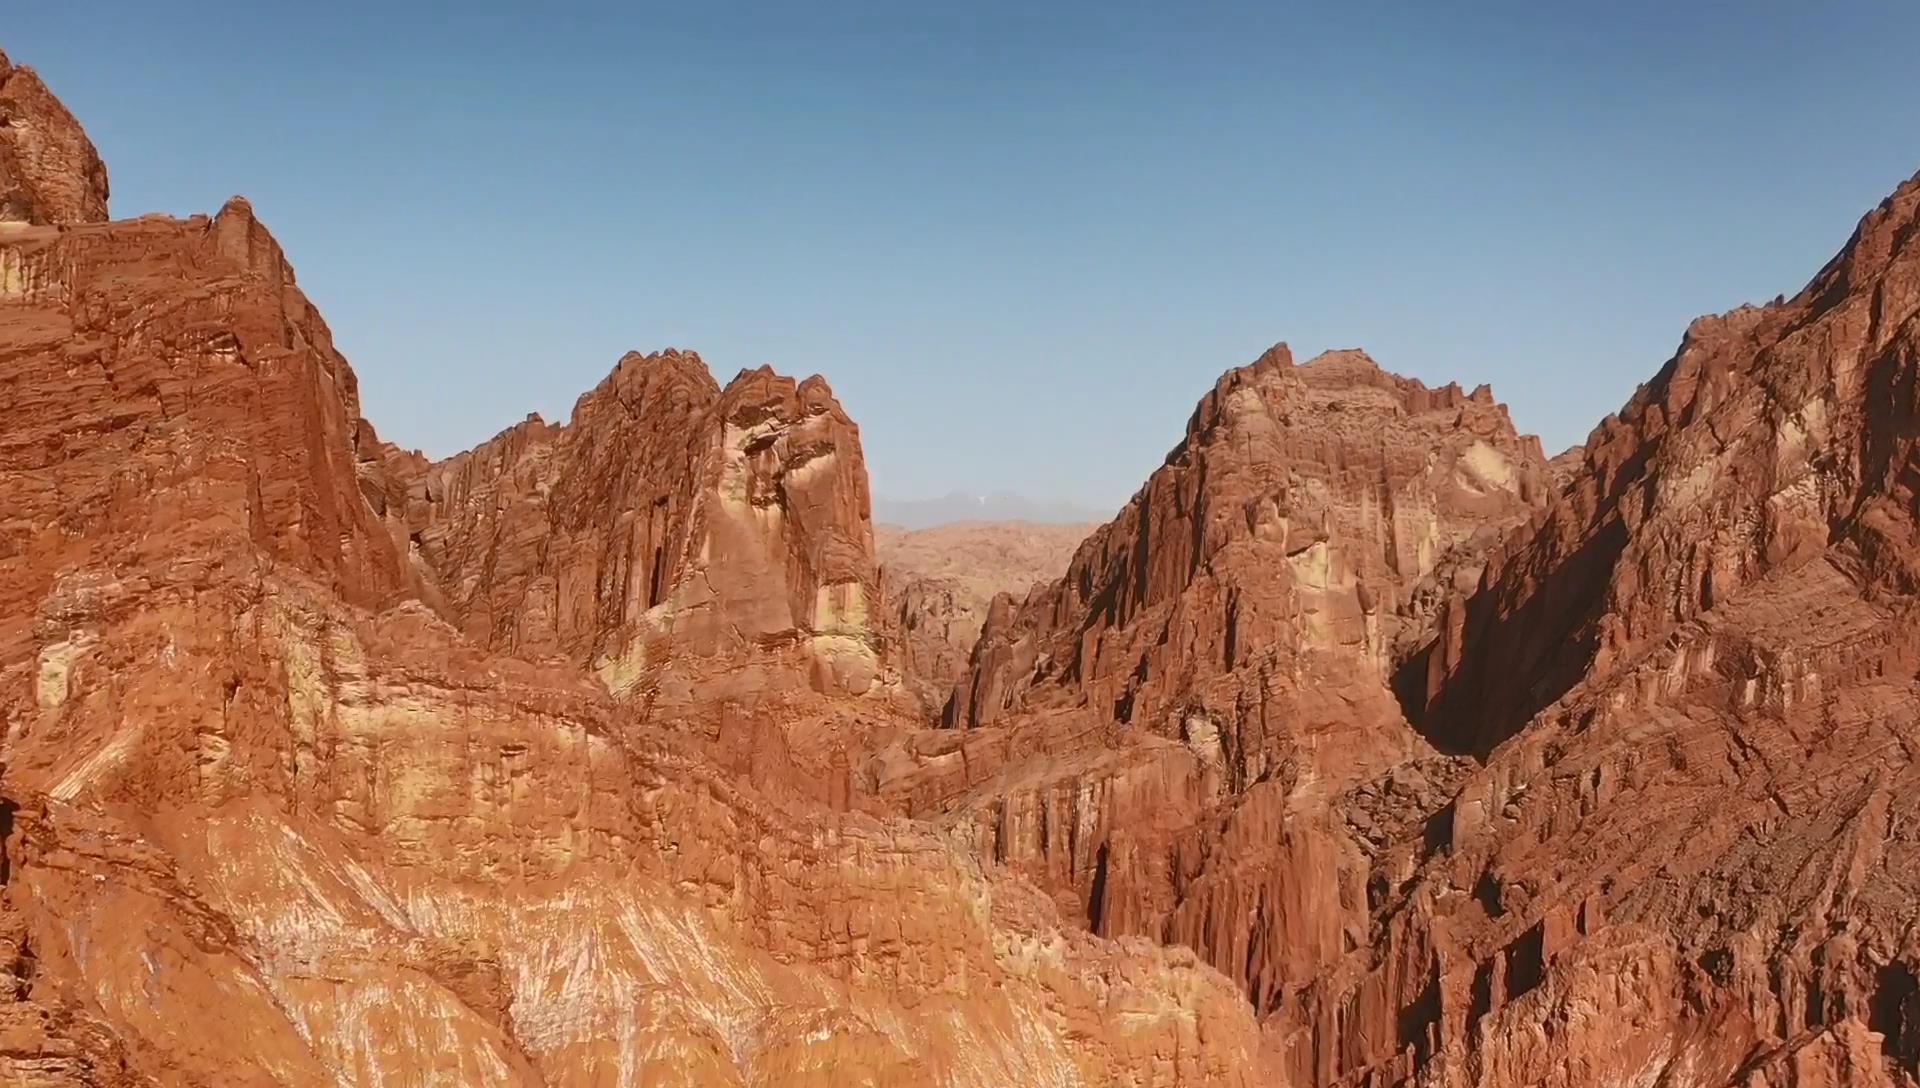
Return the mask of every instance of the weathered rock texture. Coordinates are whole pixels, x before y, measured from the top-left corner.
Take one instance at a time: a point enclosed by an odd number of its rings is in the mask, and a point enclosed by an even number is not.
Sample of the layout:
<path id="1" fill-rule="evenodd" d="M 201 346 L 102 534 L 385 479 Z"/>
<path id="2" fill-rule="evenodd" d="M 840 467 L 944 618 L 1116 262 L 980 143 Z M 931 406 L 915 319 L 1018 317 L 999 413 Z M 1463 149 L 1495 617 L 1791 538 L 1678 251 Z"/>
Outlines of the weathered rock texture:
<path id="1" fill-rule="evenodd" d="M 1037 584 L 1054 580 L 1064 572 L 1075 548 L 1094 526 L 1019 522 L 962 522 L 915 530 L 883 525 L 876 527 L 875 539 L 888 610 L 894 662 L 924 717 L 940 717 L 954 686 L 966 674 L 968 658 L 994 598 L 1003 592 L 1023 595 Z"/>
<path id="2" fill-rule="evenodd" d="M 958 697 L 951 742 L 914 738 L 874 766 L 907 807 L 982 830 L 976 847 L 1083 897 L 1092 927 L 1186 943 L 1237 980 L 1264 1015 L 1267 1043 L 1291 1082 L 1328 1085 L 1920 1085 L 1920 825 L 1913 736 L 1920 664 L 1920 184 L 1917 177 L 1866 218 L 1849 246 L 1795 298 L 1694 323 L 1675 358 L 1580 450 L 1539 468 L 1547 483 L 1456 524 L 1505 526 L 1501 541 L 1406 564 L 1340 502 L 1326 505 L 1328 576 L 1307 537 L 1214 590 L 1236 542 L 1210 547 L 1222 522 L 1257 543 L 1263 520 L 1294 541 L 1294 505 L 1211 521 L 1206 491 L 1173 485 L 1244 374 L 1230 375 L 1197 415 L 1189 440 L 1108 533 L 1095 533 L 1059 585 L 995 611 Z M 1408 741 L 1363 676 L 1367 663 L 1392 679 L 1420 739 Z M 1240 647 L 1288 664 L 1247 700 Z M 1457 443 L 1429 437 L 1427 466 L 1472 465 Z M 1326 424 L 1294 411 L 1277 430 L 1296 446 Z M 1298 457 L 1283 447 L 1247 459 L 1270 467 Z M 1231 471 L 1192 473 L 1212 486 Z M 1245 615 L 1268 617 L 1249 639 Z"/>
<path id="3" fill-rule="evenodd" d="M 106 169 L 83 129 L 31 68 L 14 68 L 4 53 L 0 53 L 0 225 L 12 222 L 46 225 L 104 222 L 107 217 L 108 182 Z"/>
<path id="4" fill-rule="evenodd" d="M 569 425 L 552 428 L 535 416 L 470 452 L 427 467 L 384 450 L 396 494 L 376 496 L 376 505 L 404 519 L 417 561 L 440 587 L 455 623 L 479 644 L 529 657 L 558 656 L 595 671 L 612 691 L 683 711 L 693 702 L 767 697 L 790 673 L 809 678 L 811 691 L 862 695 L 879 680 L 878 637 L 868 613 L 878 599 L 866 477 L 856 428 L 818 376 L 799 383 L 765 369 L 743 373 L 722 391 L 696 355 L 672 350 L 648 357 L 629 353 L 600 386 L 579 400 Z"/>
<path id="5" fill-rule="evenodd" d="M 1478 577 L 1485 548 L 1546 499 L 1546 463 L 1535 440 L 1520 437 L 1487 390 L 1433 389 L 1387 373 L 1361 352 L 1335 352 L 1296 367 L 1283 345 L 1223 377 L 1194 413 L 1185 438 L 1117 519 L 1088 536 L 1060 581 L 993 606 L 947 718 L 966 732 L 909 738 L 867 764 L 872 789 L 914 813 L 958 822 L 983 855 L 1028 873 L 1101 934 L 1142 934 L 1194 948 L 1236 982 L 1262 1013 L 1278 1009 L 1366 936 L 1369 858 L 1391 834 L 1440 804 L 1465 767 L 1436 754 L 1407 724 L 1388 684 L 1397 666 L 1425 640 L 1443 600 Z"/>
<path id="6" fill-rule="evenodd" d="M 818 739 L 783 727 L 758 735 L 762 700 L 885 705 L 885 667 L 865 619 L 875 582 L 857 435 L 822 384 L 750 372 L 720 391 L 691 356 L 629 357 L 561 429 L 531 423 L 439 466 L 393 449 L 360 418 L 353 375 L 270 235 L 237 199 L 212 218 L 17 226 L 0 233 L 0 695 L 0 1082 L 28 1085 L 1195 1085 L 1263 1083 L 1263 1048 L 1252 1013 L 1218 974 L 1183 950 L 1096 938 L 1027 884 L 922 824 L 846 810 L 846 782 L 767 791 L 717 753 L 740 746 L 749 771 L 788 758 L 762 745 Z M 716 731 L 679 720 L 718 707 Z"/>
<path id="7" fill-rule="evenodd" d="M 1570 486 L 1490 564 L 1481 588 L 1455 605 L 1420 675 L 1422 727 L 1444 745 L 1486 755 L 1420 841 L 1398 847 L 1411 877 L 1385 887 L 1369 948 L 1325 981 L 1298 1037 L 1320 1080 L 1403 1080 L 1424 1066 L 1425 1083 L 1906 1084 L 1920 1078 L 1920 1035 L 1915 1032 L 1920 815 L 1915 788 L 1916 544 L 1920 370 L 1920 178 L 1868 215 L 1847 248 L 1795 298 L 1696 322 L 1662 373 L 1596 430 Z"/>
<path id="8" fill-rule="evenodd" d="M 1196 409 L 1183 442 L 1114 521 L 1094 532 L 1079 549 L 1066 576 L 987 626 L 973 673 L 957 693 L 950 724 L 987 725 L 1015 705 L 1081 703 L 1121 723 L 1175 731 L 1169 715 L 1215 681 L 1319 651 L 1335 651 L 1343 663 L 1383 676 L 1420 635 L 1448 588 L 1477 579 L 1482 551 L 1545 494 L 1546 466 L 1535 439 L 1521 439 L 1488 390 L 1435 389 L 1386 373 L 1361 351 L 1332 352 L 1297 367 L 1283 344 L 1253 364 L 1228 372 Z"/>
<path id="9" fill-rule="evenodd" d="M 691 355 L 628 356 L 561 428 L 534 420 L 439 465 L 382 442 L 360 416 L 353 376 L 273 239 L 239 199 L 211 217 L 104 222 L 105 177 L 83 136 L 29 72 L 0 67 L 0 875 L 0 1083 L 28 1085 L 1301 1085 L 1445 1088 L 1917 1088 L 1920 1073 L 1920 177 L 1898 190 L 1799 296 L 1695 323 L 1674 359 L 1581 449 L 1547 462 L 1484 390 L 1428 389 L 1344 351 L 1295 367 L 1282 347 L 1219 380 L 1168 460 L 1116 519 L 1087 537 L 1058 581 L 992 602 L 940 729 L 913 729 L 914 677 L 875 560 L 858 434 L 822 382 L 749 371 L 722 390 Z"/>

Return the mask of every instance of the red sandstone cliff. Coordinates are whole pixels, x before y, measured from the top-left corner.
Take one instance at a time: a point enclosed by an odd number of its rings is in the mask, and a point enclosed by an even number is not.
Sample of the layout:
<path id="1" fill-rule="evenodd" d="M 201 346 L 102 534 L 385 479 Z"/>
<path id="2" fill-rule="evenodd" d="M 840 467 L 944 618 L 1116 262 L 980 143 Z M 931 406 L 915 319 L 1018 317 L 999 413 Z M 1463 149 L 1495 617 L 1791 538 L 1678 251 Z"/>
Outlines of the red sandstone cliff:
<path id="1" fill-rule="evenodd" d="M 470 452 L 429 467 L 392 457 L 398 492 L 388 500 L 406 524 L 421 564 L 443 589 L 454 623 L 480 644 L 526 656 L 558 656 L 597 672 L 615 694 L 638 694 L 682 711 L 698 694 L 709 700 L 760 698 L 795 669 L 819 692 L 862 695 L 878 680 L 877 638 L 867 616 L 877 590 L 866 474 L 856 428 L 818 376 L 799 383 L 761 367 L 719 389 L 697 355 L 669 350 L 649 357 L 629 353 L 599 387 L 581 398 L 568 425 L 554 428 L 534 417 Z"/>
<path id="2" fill-rule="evenodd" d="M 108 182 L 106 169 L 83 129 L 32 69 L 14 67 L 4 53 L 0 53 L 0 224 L 14 222 L 44 225 L 104 222 L 107 216 Z"/>
<path id="3" fill-rule="evenodd" d="M 1694 323 L 1674 360 L 1580 451 L 1548 463 L 1484 391 L 1431 390 L 1342 352 L 1296 367 L 1281 348 L 1220 379 L 1163 468 L 1051 585 L 993 603 L 943 729 L 909 730 L 874 552 L 857 431 L 823 384 L 749 371 L 722 390 L 691 355 L 628 356 L 560 428 L 531 421 L 440 465 L 394 449 L 360 417 L 353 376 L 270 235 L 237 199 L 212 219 L 105 221 L 106 175 L 74 122 L 29 72 L 0 69 L 0 724 L 0 1081 L 32 1085 L 232 1084 L 1515 1085 L 1889 1088 L 1920 1085 L 1920 791 L 1914 709 L 1920 702 L 1920 177 L 1900 189 L 1798 297 Z"/>
<path id="4" fill-rule="evenodd" d="M 1424 1075 L 1430 1083 L 1674 1083 L 1764 1085 L 1913 1085 L 1920 1076 L 1915 879 L 1920 850 L 1914 774 L 1915 642 L 1916 392 L 1920 383 L 1920 177 L 1867 216 L 1843 252 L 1794 299 L 1695 322 L 1674 359 L 1592 438 L 1570 486 L 1492 562 L 1481 588 L 1457 603 L 1422 675 L 1424 728 L 1445 745 L 1486 753 L 1486 763 L 1428 823 L 1428 843 L 1401 847 L 1413 877 L 1388 890 L 1373 946 L 1328 980 L 1309 1028 L 1322 1079 Z M 1354 1021 L 1400 1025 L 1392 1045 L 1354 1035 Z"/>
<path id="5" fill-rule="evenodd" d="M 1546 465 L 1535 440 L 1519 436 L 1487 390 L 1433 389 L 1387 373 L 1361 352 L 1334 352 L 1298 367 L 1283 346 L 1228 374 L 1197 406 L 1184 439 L 1118 518 L 1087 537 L 1063 578 L 1017 601 L 996 602 L 948 714 L 966 732 L 915 736 L 874 758 L 866 770 L 875 791 L 911 812 L 968 825 L 981 854 L 1029 874 L 1102 934 L 1140 934 L 1191 947 L 1237 982 L 1260 1011 L 1278 1008 L 1365 935 L 1370 852 L 1420 804 L 1438 805 L 1464 768 L 1434 753 L 1406 722 L 1388 684 L 1398 663 L 1418 648 L 1446 594 L 1478 577 L 1484 549 L 1545 499 Z"/>
<path id="6" fill-rule="evenodd" d="M 691 356 L 629 357 L 561 429 L 531 424 L 440 466 L 394 450 L 360 418 L 353 376 L 265 227 L 237 200 L 212 219 L 79 222 L 33 204 L 30 223 L 0 230 L 0 497 L 0 721 L 6 726 L 0 789 L 0 1081 L 32 1085 L 1256 1084 L 1262 1058 L 1253 1017 L 1221 978 L 1183 951 L 1091 937 L 1018 878 L 990 869 L 921 824 L 835 810 L 773 773 L 771 794 L 724 760 L 728 719 L 773 694 L 862 714 L 884 665 L 863 620 L 874 578 L 857 434 L 821 383 L 750 372 L 720 391 Z M 86 165 L 62 179 L 32 174 L 33 193 L 87 190 Z M 717 732 L 680 720 L 722 705 Z"/>

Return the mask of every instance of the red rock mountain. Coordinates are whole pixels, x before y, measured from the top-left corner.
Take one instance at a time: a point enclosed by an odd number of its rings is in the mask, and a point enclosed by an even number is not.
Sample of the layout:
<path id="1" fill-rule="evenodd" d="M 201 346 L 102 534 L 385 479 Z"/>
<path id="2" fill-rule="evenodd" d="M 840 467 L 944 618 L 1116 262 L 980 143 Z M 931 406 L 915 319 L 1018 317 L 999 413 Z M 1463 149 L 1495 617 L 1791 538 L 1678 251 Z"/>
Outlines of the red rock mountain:
<path id="1" fill-rule="evenodd" d="M 382 441 L 360 414 L 354 376 L 272 237 L 240 199 L 209 218 L 106 221 L 106 175 L 80 128 L 30 71 L 0 64 L 0 1083 L 30 1085 L 1312 1085 L 1348 1088 L 1915 1088 L 1920 1085 L 1920 786 L 1920 177 L 1899 189 L 1799 296 L 1694 323 L 1675 358 L 1582 448 L 1548 462 L 1485 390 L 1431 389 L 1342 351 L 1296 366 L 1283 347 L 1220 378 L 1161 469 L 1042 586 L 993 599 L 963 668 L 914 625 L 913 578 L 879 574 L 860 435 L 824 383 L 751 370 L 722 388 L 692 354 L 627 355 L 560 427 L 534 419 L 439 464 Z M 929 685 L 959 671 L 938 722 L 927 715 Z"/>
<path id="2" fill-rule="evenodd" d="M 1361 1044 L 1329 1014 L 1320 1023 L 1328 1076 L 1401 1075 L 1422 1062 L 1435 1083 L 1684 1083 L 1760 1085 L 1911 1085 L 1920 1079 L 1919 811 L 1914 783 L 1920 492 L 1920 177 L 1868 215 L 1843 251 L 1795 298 L 1694 323 L 1673 360 L 1590 440 L 1570 486 L 1492 562 L 1480 589 L 1456 604 L 1424 669 L 1423 729 L 1445 746 L 1485 753 L 1485 763 L 1429 823 L 1428 843 L 1404 848 L 1413 876 L 1388 892 L 1372 948 L 1328 987 L 1329 1002 L 1401 1024 L 1396 1045 Z"/>
<path id="3" fill-rule="evenodd" d="M 53 211 L 0 231 L 0 336 L 0 719 L 6 726 L 0 789 L 0 1081 L 29 1085 L 1255 1084 L 1261 1066 L 1255 1019 L 1220 978 L 1183 951 L 1097 939 L 1011 874 L 988 869 L 922 824 L 847 811 L 846 787 L 807 773 L 831 755 L 817 733 L 840 719 L 883 718 L 897 685 L 865 618 L 876 579 L 857 435 L 822 383 L 748 372 L 720 391 L 691 356 L 628 357 L 561 429 L 531 424 L 438 466 L 382 443 L 360 415 L 353 375 L 265 227 L 236 199 L 214 217 L 76 223 Z M 85 191 L 91 175 L 50 176 L 37 157 L 31 192 Z"/>
<path id="4" fill-rule="evenodd" d="M 957 704 L 967 768 L 935 790 L 941 748 L 927 741 L 891 764 L 913 806 L 983 830 L 976 848 L 1083 896 L 1097 931 L 1137 931 L 1190 946 L 1248 988 L 1274 1062 L 1291 1084 L 1888 1086 L 1920 1084 L 1919 809 L 1915 809 L 1916 591 L 1920 589 L 1920 177 L 1868 216 L 1842 253 L 1795 298 L 1694 323 L 1675 358 L 1576 454 L 1545 468 L 1551 485 L 1476 523 L 1505 525 L 1500 543 L 1459 553 L 1454 576 L 1360 600 L 1371 574 L 1351 558 L 1354 602 L 1311 596 L 1293 556 L 1219 575 L 1240 533 L 1257 541 L 1260 514 L 1227 520 L 1226 543 L 1209 549 L 1206 490 L 1176 487 L 1238 373 L 1201 406 L 1188 440 L 1120 519 L 1088 540 L 1065 580 L 990 621 Z M 1305 660 L 1253 689 L 1236 677 L 1242 612 L 1207 580 L 1294 587 L 1252 646 Z M 1391 672 L 1418 741 L 1407 741 L 1358 666 L 1372 659 Z M 1142 732 L 1180 739 L 1196 761 L 1229 770 L 1196 807 L 1189 756 Z M 1075 717 L 1107 718 L 1121 732 L 1057 740 Z M 1371 616 L 1394 616 L 1412 640 L 1376 639 Z M 1240 788 L 1232 769 L 1265 770 L 1278 756 L 1279 774 Z M 1292 412 L 1286 434 L 1319 434 L 1325 422 Z M 1350 554 L 1365 557 L 1386 534 L 1360 535 Z M 1333 558 L 1355 534 L 1332 531 L 1325 546 Z M 1446 442 L 1428 444 L 1436 468 L 1451 461 Z M 1253 464 L 1287 465 L 1287 453 L 1261 453 Z"/>
<path id="5" fill-rule="evenodd" d="M 0 223 L 69 224 L 104 222 L 107 216 L 108 181 L 105 167 L 80 125 L 31 69 L 14 67 L 4 53 L 0 53 Z"/>
<path id="6" fill-rule="evenodd" d="M 877 790 L 914 814 L 969 826 L 981 855 L 1026 873 L 1101 934 L 1138 934 L 1195 948 L 1266 1012 L 1281 1005 L 1366 934 L 1369 836 L 1383 836 L 1465 770 L 1434 752 L 1407 723 L 1389 685 L 1397 664 L 1419 647 L 1445 595 L 1478 577 L 1484 549 L 1545 499 L 1546 465 L 1535 440 L 1518 436 L 1487 390 L 1433 389 L 1387 373 L 1361 352 L 1335 352 L 1297 367 L 1283 345 L 1223 377 L 1195 411 L 1183 441 L 1119 516 L 1083 542 L 1063 579 L 993 608 L 948 718 L 966 732 L 915 735 L 869 765 Z M 1335 809 L 1356 794 L 1373 804 L 1382 826 L 1351 834 Z"/>

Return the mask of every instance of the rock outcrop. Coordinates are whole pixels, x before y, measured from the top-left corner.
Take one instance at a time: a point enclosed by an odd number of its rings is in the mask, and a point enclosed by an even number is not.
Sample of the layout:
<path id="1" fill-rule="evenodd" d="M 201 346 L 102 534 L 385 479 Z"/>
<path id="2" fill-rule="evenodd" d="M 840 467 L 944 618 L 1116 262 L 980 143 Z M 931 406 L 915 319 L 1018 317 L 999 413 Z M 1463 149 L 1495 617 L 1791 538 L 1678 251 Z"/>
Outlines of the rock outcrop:
<path id="1" fill-rule="evenodd" d="M 1228 372 L 1196 409 L 1184 440 L 1116 519 L 1086 539 L 1065 577 L 988 626 L 972 673 L 956 693 L 949 725 L 988 725 L 1016 705 L 1081 703 L 1122 723 L 1174 733 L 1176 708 L 1218 678 L 1242 675 L 1259 660 L 1331 651 L 1356 668 L 1384 676 L 1421 638 L 1448 589 L 1477 579 L 1483 551 L 1545 496 L 1546 466 L 1535 439 L 1522 439 L 1485 386 L 1468 394 L 1453 386 L 1438 390 L 1386 373 L 1361 351 L 1332 352 L 1297 367 L 1282 344 L 1251 365 Z"/>
<path id="2" fill-rule="evenodd" d="M 812 691 L 862 695 L 880 679 L 877 632 L 870 614 L 878 600 L 867 479 L 856 428 L 818 376 L 797 383 L 766 368 L 742 373 L 722 391 L 696 355 L 672 350 L 649 356 L 628 354 L 602 384 L 579 400 L 569 424 L 555 428 L 534 417 L 473 450 L 432 466 L 382 450 L 396 492 L 375 503 L 402 518 L 420 567 L 443 589 L 451 620 L 479 644 L 528 657 L 559 656 L 597 673 L 611 691 L 682 713 L 697 704 L 773 698 L 791 674 Z"/>
<path id="3" fill-rule="evenodd" d="M 0 52 L 0 225 L 11 223 L 54 225 L 104 222 L 107 218 L 108 182 L 106 168 L 80 125 L 31 68 L 16 67 Z M 0 283 L 7 273 L 0 269 Z"/>
<path id="4" fill-rule="evenodd" d="M 864 619 L 875 583 L 857 435 L 822 383 L 752 372 L 719 390 L 691 356 L 629 357 L 561 429 L 531 423 L 438 466 L 382 442 L 360 415 L 353 375 L 266 229 L 238 199 L 212 218 L 28 223 L 1 231 L 0 475 L 0 1081 L 34 1085 L 1094 1085 L 1260 1084 L 1265 1052 L 1252 1014 L 1220 975 L 1181 950 L 1096 938 L 1032 888 L 921 823 L 850 811 L 844 781 L 817 783 L 825 801 L 720 760 L 731 724 L 787 697 L 864 707 L 884 663 Z M 783 756 L 754 746 L 790 733 L 745 740 L 747 770 Z M 713 733 L 678 718 L 721 704 Z"/>
<path id="5" fill-rule="evenodd" d="M 1063 578 L 1018 600 L 996 601 L 947 714 L 957 738 L 915 737 L 869 763 L 874 789 L 919 814 L 935 813 L 968 827 L 980 854 L 1028 873 L 1101 934 L 1141 934 L 1194 948 L 1236 982 L 1261 1012 L 1278 1009 L 1365 936 L 1370 856 L 1412 808 L 1437 807 L 1464 768 L 1434 752 L 1406 722 L 1389 685 L 1398 665 L 1424 642 L 1445 599 L 1478 578 L 1486 549 L 1546 499 L 1548 469 L 1536 440 L 1519 436 L 1488 390 L 1432 389 L 1385 372 L 1360 351 L 1334 352 L 1297 367 L 1283 345 L 1223 377 L 1195 411 L 1183 441 L 1116 519 L 1087 537 Z"/>
<path id="6" fill-rule="evenodd" d="M 1385 886 L 1370 948 L 1329 976 L 1297 1027 L 1316 1080 L 1474 1084 L 1912 1085 L 1920 1080 L 1920 1039 L 1914 1032 L 1920 808 L 1915 808 L 1916 606 L 1916 427 L 1920 390 L 1920 177 L 1866 217 L 1848 247 L 1795 298 L 1695 322 L 1671 363 L 1595 433 L 1569 486 L 1491 562 L 1479 590 L 1456 602 L 1434 649 L 1413 669 L 1426 681 L 1415 709 L 1436 740 L 1486 759 L 1428 824 L 1426 839 L 1395 847 L 1408 878 Z"/>

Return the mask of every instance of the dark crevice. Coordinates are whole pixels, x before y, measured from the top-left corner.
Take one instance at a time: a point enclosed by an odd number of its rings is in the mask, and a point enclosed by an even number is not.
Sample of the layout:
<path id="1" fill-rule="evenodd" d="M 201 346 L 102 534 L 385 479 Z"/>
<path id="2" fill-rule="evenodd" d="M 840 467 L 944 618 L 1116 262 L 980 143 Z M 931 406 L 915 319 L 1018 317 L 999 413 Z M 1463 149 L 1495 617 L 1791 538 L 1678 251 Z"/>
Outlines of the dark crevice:
<path id="1" fill-rule="evenodd" d="M 1091 932 L 1105 937 L 1104 931 L 1109 859 L 1109 845 L 1103 842 L 1096 852 L 1094 871 L 1088 902 L 1088 925 Z"/>

